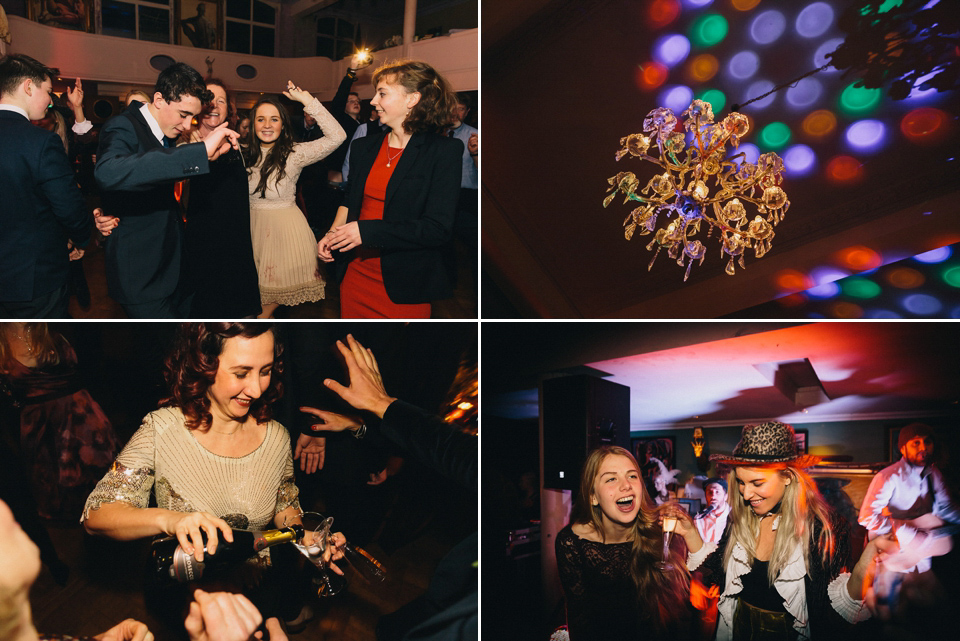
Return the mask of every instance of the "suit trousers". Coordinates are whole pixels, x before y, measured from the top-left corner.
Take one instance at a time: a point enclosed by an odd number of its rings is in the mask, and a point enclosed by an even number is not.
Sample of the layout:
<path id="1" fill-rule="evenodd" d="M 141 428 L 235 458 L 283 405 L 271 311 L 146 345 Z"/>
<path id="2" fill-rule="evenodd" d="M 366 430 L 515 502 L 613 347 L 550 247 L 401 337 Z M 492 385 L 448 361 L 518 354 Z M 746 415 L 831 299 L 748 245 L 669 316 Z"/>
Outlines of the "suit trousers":
<path id="1" fill-rule="evenodd" d="M 42 318 L 61 319 L 68 318 L 68 306 L 69 300 L 67 283 L 51 292 L 29 301 L 19 302 L 0 302 L 0 318 Z"/>
<path id="2" fill-rule="evenodd" d="M 130 304 L 123 304 L 122 307 L 130 319 L 167 319 L 180 318 L 183 316 L 178 313 L 176 302 L 177 299 L 175 295 L 144 303 Z"/>

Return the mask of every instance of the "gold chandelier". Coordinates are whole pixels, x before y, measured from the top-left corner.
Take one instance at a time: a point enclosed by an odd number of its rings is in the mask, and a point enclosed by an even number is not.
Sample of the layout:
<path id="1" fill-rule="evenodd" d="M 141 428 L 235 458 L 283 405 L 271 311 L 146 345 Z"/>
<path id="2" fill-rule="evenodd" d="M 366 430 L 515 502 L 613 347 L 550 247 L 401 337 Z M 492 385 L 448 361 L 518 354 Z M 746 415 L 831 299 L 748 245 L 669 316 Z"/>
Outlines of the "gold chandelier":
<path id="1" fill-rule="evenodd" d="M 707 224 L 707 239 L 717 230 L 722 255 L 730 256 L 725 272 L 734 275 L 734 259 L 744 268 L 744 252 L 751 248 L 758 259 L 771 249 L 775 228 L 791 204 L 781 186 L 784 161 L 774 152 L 761 154 L 755 164 L 747 162 L 743 151 L 726 159 L 726 146 L 728 142 L 736 149 L 741 139 L 750 129 L 746 115 L 734 112 L 715 124 L 711 103 L 695 99 L 682 115 L 685 129 L 693 134 L 692 144 L 687 148 L 684 133 L 676 131 L 677 118 L 669 108 L 660 107 L 648 113 L 643 124 L 644 134 L 632 134 L 620 140 L 622 147 L 616 154 L 617 161 L 628 154 L 659 165 L 664 171 L 652 177 L 639 193 L 640 182 L 633 172 L 621 172 L 607 180 L 611 186 L 603 204 L 606 208 L 619 193 L 624 193 L 624 204 L 631 201 L 641 203 L 623 221 L 625 237 L 629 241 L 635 233 L 655 236 L 645 248 L 655 251 L 647 270 L 652 266 L 662 248 L 682 267 L 686 262 L 685 282 L 695 259 L 703 262 L 706 252 L 705 244 L 693 238 L 701 231 L 702 222 Z M 748 223 L 745 202 L 755 206 L 758 214 Z M 661 212 L 669 222 L 662 228 L 657 228 L 658 216 Z M 647 154 L 653 144 L 659 152 L 659 158 Z"/>

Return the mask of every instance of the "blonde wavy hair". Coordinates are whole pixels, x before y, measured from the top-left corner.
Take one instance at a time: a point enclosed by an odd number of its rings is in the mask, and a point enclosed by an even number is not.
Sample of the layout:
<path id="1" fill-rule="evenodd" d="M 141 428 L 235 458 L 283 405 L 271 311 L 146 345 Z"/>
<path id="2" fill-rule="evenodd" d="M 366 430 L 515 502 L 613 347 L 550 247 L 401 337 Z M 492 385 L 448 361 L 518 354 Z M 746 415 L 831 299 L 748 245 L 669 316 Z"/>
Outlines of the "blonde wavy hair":
<path id="1" fill-rule="evenodd" d="M 686 548 L 681 537 L 674 536 L 670 552 L 675 571 L 665 572 L 655 568 L 654 564 L 661 560 L 663 541 L 656 510 L 641 481 L 639 503 L 640 509 L 632 529 L 631 576 L 637 590 L 636 597 L 641 601 L 643 610 L 650 614 L 655 625 L 663 629 L 670 625 L 685 608 L 689 599 L 690 587 L 690 574 L 686 567 Z M 579 487 L 571 515 L 571 522 L 591 526 L 604 539 L 602 513 L 600 506 L 593 506 L 591 499 L 601 464 L 608 456 L 617 455 L 626 457 L 633 463 L 639 474 L 640 467 L 632 454 L 626 449 L 616 446 L 603 446 L 590 452 L 584 464 Z"/>
<path id="2" fill-rule="evenodd" d="M 774 545 L 768 567 L 768 579 L 771 585 L 786 565 L 794 546 L 799 542 L 803 555 L 806 571 L 810 573 L 810 543 L 816 519 L 822 523 L 822 529 L 816 542 L 823 564 L 828 565 L 835 552 L 836 546 L 835 534 L 830 524 L 830 509 L 820 494 L 811 476 L 802 469 L 786 463 L 736 466 L 777 470 L 782 478 L 792 480 L 786 487 L 780 505 L 780 522 L 775 534 Z M 746 550 L 751 563 L 756 555 L 756 546 L 761 522 L 751 508 L 739 497 L 733 496 L 731 491 L 730 501 L 732 509 L 729 519 L 732 529 L 724 553 L 725 568 L 736 544 L 740 543 Z M 728 474 L 728 487 L 738 487 L 735 467 Z"/>

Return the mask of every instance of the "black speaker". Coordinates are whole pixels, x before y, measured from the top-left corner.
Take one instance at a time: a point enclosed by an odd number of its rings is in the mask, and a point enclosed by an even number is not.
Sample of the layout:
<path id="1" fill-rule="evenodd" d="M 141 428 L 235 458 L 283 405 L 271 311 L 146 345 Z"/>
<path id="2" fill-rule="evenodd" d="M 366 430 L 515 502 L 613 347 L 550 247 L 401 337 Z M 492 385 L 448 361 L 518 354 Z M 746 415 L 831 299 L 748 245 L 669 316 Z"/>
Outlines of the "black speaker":
<path id="1" fill-rule="evenodd" d="M 630 407 L 629 387 L 593 376 L 579 375 L 544 380 L 541 385 L 542 400 L 544 488 L 577 490 L 581 468 L 587 455 L 592 450 L 603 445 L 617 445 L 630 450 Z"/>

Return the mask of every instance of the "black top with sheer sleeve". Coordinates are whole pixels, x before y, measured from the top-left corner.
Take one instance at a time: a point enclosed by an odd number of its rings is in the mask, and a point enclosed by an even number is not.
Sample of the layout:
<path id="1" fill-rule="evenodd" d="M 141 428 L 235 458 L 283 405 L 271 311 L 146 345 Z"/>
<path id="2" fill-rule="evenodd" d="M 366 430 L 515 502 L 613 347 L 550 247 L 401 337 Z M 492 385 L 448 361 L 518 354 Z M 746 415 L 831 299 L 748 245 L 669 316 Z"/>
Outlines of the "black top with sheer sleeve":
<path id="1" fill-rule="evenodd" d="M 631 543 L 604 544 L 580 538 L 572 532 L 571 526 L 567 525 L 558 533 L 555 546 L 559 573 L 566 600 L 567 625 L 571 641 L 625 639 L 634 640 L 644 638 L 639 623 L 639 608 L 635 585 L 630 574 Z"/>

